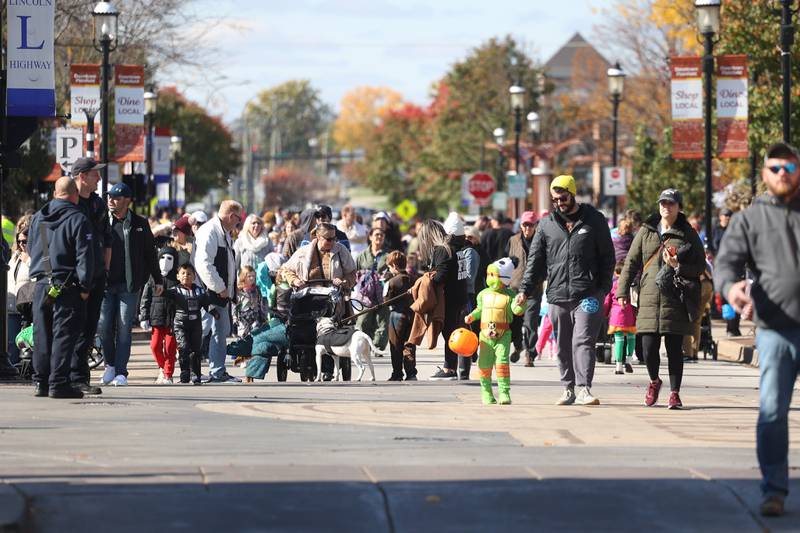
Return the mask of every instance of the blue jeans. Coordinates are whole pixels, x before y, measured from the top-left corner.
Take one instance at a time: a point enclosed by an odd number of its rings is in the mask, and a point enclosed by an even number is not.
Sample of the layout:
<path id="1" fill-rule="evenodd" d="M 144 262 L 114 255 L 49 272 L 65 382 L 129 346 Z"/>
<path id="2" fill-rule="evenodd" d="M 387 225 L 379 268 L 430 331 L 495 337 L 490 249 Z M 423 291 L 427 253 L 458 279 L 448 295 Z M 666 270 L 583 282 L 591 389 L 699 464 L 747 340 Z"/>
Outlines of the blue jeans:
<path id="1" fill-rule="evenodd" d="M 130 357 L 133 323 L 137 314 L 138 292 L 128 292 L 125 284 L 115 284 L 107 288 L 102 302 L 98 330 L 106 366 L 113 366 L 117 375 L 128 376 L 127 365 Z"/>
<path id="2" fill-rule="evenodd" d="M 231 333 L 230 305 L 223 307 L 216 306 L 216 308 L 220 315 L 220 319 L 214 319 L 211 330 L 211 339 L 209 347 L 209 376 L 220 378 L 226 373 L 225 362 L 227 347 L 227 338 Z"/>
<path id="3" fill-rule="evenodd" d="M 760 407 L 757 428 L 757 453 L 762 475 L 761 489 L 764 495 L 787 494 L 789 485 L 788 466 L 788 449 L 789 445 L 788 416 L 794 385 L 800 369 L 800 328 L 783 330 L 759 329 L 756 338 L 756 344 L 761 372 L 760 385 Z"/>

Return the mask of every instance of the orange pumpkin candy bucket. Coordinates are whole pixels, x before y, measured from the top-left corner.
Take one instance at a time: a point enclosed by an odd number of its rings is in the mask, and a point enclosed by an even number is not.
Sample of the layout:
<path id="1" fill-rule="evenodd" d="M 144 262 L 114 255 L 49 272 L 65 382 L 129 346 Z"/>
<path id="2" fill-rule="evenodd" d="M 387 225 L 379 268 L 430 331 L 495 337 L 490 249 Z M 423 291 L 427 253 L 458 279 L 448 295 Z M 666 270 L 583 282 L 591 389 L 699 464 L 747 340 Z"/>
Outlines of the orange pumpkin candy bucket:
<path id="1" fill-rule="evenodd" d="M 478 350 L 479 342 L 477 335 L 469 329 L 465 328 L 457 328 L 450 336 L 448 342 L 449 349 L 463 357 L 470 357 Z"/>

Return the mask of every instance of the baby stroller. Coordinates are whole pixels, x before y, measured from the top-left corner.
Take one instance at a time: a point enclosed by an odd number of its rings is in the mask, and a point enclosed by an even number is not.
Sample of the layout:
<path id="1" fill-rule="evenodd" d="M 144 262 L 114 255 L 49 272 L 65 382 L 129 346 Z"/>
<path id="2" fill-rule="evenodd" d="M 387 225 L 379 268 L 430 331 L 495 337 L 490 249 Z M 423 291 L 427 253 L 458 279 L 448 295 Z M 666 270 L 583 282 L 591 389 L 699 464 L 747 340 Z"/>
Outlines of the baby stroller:
<path id="1" fill-rule="evenodd" d="M 310 280 L 307 286 L 292 292 L 289 298 L 288 313 L 286 313 L 286 326 L 288 338 L 288 348 L 285 355 L 278 357 L 278 381 L 285 381 L 289 369 L 300 374 L 301 381 L 312 381 L 318 376 L 315 359 L 316 331 L 317 320 L 325 316 L 336 321 L 340 320 L 344 305 L 343 297 L 341 289 L 333 286 L 331 280 Z M 349 367 L 343 369 L 343 377 L 349 381 Z"/>

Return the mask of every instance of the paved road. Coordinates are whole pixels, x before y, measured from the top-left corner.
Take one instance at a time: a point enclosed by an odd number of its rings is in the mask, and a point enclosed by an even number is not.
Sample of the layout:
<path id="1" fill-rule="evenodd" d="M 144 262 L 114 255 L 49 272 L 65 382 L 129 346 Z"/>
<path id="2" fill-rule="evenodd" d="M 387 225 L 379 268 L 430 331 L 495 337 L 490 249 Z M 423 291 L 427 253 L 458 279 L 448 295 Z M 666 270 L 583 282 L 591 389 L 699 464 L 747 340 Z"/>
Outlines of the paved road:
<path id="1" fill-rule="evenodd" d="M 748 367 L 711 361 L 687 366 L 682 396 L 688 409 L 676 413 L 663 407 L 643 408 L 645 368 L 636 365 L 634 375 L 614 376 L 611 366 L 598 365 L 594 391 L 603 403 L 597 408 L 551 405 L 560 392 L 554 361 L 545 360 L 532 369 L 512 366 L 512 406 L 481 406 L 477 383 L 386 383 L 391 368 L 386 358 L 375 360 L 379 382 L 314 384 L 266 382 L 252 385 L 154 386 L 155 369 L 144 343 L 136 343 L 130 387 L 105 390 L 103 396 L 74 401 L 33 398 L 29 386 L 0 386 L 3 407 L 0 434 L 0 525 L 15 520 L 24 509 L 26 530 L 49 532 L 80 531 L 344 531 L 363 532 L 476 531 L 800 531 L 800 499 L 789 499 L 787 516 L 769 521 L 757 516 L 758 472 L 754 449 L 754 429 L 757 413 L 757 371 Z M 792 410 L 792 464 L 800 466 L 800 414 Z M 420 376 L 430 375 L 440 361 L 431 351 L 421 353 Z"/>

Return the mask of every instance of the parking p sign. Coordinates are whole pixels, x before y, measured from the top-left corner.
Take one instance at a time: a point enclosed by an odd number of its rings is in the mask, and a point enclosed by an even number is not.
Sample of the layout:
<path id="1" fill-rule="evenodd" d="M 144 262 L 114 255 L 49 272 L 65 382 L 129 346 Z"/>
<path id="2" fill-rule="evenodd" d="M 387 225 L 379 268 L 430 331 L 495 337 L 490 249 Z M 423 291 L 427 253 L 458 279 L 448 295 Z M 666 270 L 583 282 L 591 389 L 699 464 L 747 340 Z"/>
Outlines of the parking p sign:
<path id="1" fill-rule="evenodd" d="M 604 181 L 603 192 L 605 196 L 621 196 L 626 194 L 626 188 L 625 167 L 606 167 L 604 170 Z"/>

